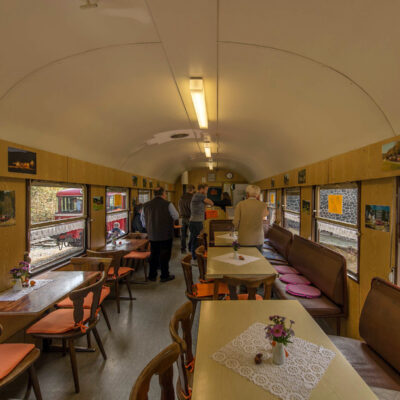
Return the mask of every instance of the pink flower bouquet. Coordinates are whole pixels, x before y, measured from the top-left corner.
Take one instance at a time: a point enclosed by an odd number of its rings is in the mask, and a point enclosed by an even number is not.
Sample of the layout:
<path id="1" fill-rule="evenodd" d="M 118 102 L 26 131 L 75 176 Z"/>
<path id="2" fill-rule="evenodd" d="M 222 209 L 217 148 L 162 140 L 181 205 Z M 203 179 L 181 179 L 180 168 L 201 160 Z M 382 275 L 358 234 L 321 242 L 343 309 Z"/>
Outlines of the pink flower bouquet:
<path id="1" fill-rule="evenodd" d="M 269 319 L 272 323 L 265 328 L 266 332 L 266 338 L 272 342 L 281 343 L 285 346 L 289 343 L 291 343 L 290 339 L 295 335 L 295 334 L 292 328 L 294 321 L 290 320 L 290 325 L 287 327 L 285 323 L 286 319 L 285 317 L 277 315 L 269 316 Z"/>

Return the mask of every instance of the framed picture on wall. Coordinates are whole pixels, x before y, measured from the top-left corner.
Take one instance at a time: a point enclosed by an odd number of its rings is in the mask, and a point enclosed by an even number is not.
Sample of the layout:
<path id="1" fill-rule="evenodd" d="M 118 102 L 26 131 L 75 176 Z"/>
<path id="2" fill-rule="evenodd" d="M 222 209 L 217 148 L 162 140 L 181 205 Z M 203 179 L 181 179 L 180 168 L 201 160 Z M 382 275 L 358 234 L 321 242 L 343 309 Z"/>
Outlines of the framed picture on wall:
<path id="1" fill-rule="evenodd" d="M 145 178 L 143 178 L 143 187 L 146 188 L 147 186 L 147 179 Z"/>
<path id="2" fill-rule="evenodd" d="M 37 174 L 36 161 L 36 153 L 29 151 L 12 147 L 8 147 L 8 171 L 11 172 L 31 174 Z"/>
<path id="3" fill-rule="evenodd" d="M 136 176 L 132 176 L 132 185 L 136 187 L 138 184 L 138 177 Z"/>
<path id="4" fill-rule="evenodd" d="M 289 184 L 289 174 L 285 174 L 284 177 L 284 184 L 287 185 Z"/>
<path id="5" fill-rule="evenodd" d="M 105 209 L 104 208 L 104 197 L 102 196 L 93 196 L 93 210 L 98 211 Z"/>
<path id="6" fill-rule="evenodd" d="M 15 191 L 0 191 L 0 226 L 8 226 L 16 224 L 15 205 Z"/>
<path id="7" fill-rule="evenodd" d="M 298 184 L 305 184 L 306 182 L 306 169 L 303 169 L 298 172 Z"/>

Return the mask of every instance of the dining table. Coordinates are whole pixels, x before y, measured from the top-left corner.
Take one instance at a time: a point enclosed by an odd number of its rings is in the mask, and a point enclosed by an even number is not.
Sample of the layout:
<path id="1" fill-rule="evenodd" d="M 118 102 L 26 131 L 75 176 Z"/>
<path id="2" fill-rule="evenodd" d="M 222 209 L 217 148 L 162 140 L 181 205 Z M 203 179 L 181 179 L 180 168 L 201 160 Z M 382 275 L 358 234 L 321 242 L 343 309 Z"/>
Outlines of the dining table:
<path id="1" fill-rule="evenodd" d="M 238 277 L 243 277 L 260 278 L 273 275 L 276 276 L 277 272 L 273 266 L 262 255 L 256 247 L 241 247 L 238 251 L 238 255 L 242 256 L 243 260 L 238 260 L 234 258 L 234 251 L 232 247 L 209 247 L 207 254 L 207 264 L 206 279 L 211 279 L 215 280 L 222 279 L 224 275 L 228 275 Z"/>
<path id="2" fill-rule="evenodd" d="M 203 301 L 201 305 L 192 396 L 192 400 L 247 399 L 258 400 L 277 399 L 312 400 L 377 400 L 376 396 L 301 304 L 295 300 L 266 300 L 262 301 L 240 300 L 232 301 Z M 275 365 L 272 361 L 272 345 L 265 335 L 265 327 L 270 321 L 272 315 L 286 316 L 286 321 L 293 320 L 294 338 L 287 348 L 287 354 L 283 365 Z M 261 362 L 255 363 L 256 354 L 261 354 Z"/>
<path id="3" fill-rule="evenodd" d="M 238 239 L 236 234 L 234 232 L 230 231 L 215 231 L 214 234 L 214 246 L 222 246 L 226 247 L 228 246 L 232 246 L 233 242 Z"/>
<path id="4" fill-rule="evenodd" d="M 131 239 L 121 238 L 123 239 L 116 240 L 116 244 L 114 246 L 112 243 L 108 243 L 105 245 L 95 249 L 97 250 L 95 251 L 104 251 L 108 252 L 113 251 L 123 251 L 127 253 L 131 252 L 132 251 L 136 251 L 146 246 L 146 244 L 150 241 L 147 239 Z"/>

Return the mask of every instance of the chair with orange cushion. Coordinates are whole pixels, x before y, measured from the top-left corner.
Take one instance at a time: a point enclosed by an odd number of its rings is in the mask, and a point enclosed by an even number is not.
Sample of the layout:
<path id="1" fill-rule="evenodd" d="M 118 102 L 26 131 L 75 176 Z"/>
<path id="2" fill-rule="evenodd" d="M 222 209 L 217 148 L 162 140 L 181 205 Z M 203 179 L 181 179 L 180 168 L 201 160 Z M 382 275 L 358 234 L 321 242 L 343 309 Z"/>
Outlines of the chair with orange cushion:
<path id="1" fill-rule="evenodd" d="M 193 275 L 191 262 L 192 256 L 189 254 L 183 258 L 181 262 L 185 279 L 186 287 L 185 293 L 187 298 L 192 302 L 193 306 L 193 315 L 196 309 L 198 301 L 207 300 L 212 300 L 214 293 L 214 283 L 210 282 L 204 283 L 199 282 L 195 284 L 193 280 Z M 229 293 L 228 287 L 221 284 L 218 289 L 219 296 L 223 296 Z"/>
<path id="2" fill-rule="evenodd" d="M 214 293 L 214 300 L 218 298 L 218 286 L 222 284 L 227 285 L 229 292 L 229 296 L 225 297 L 225 300 L 267 300 L 271 298 L 271 293 L 272 285 L 275 280 L 275 276 L 268 276 L 261 278 L 247 278 L 243 277 L 239 278 L 234 276 L 223 276 L 223 278 L 215 282 L 216 293 Z M 238 294 L 237 291 L 241 286 L 245 286 L 248 293 L 244 294 Z M 264 288 L 264 296 L 261 296 L 256 293 L 258 288 L 262 285 Z"/>
<path id="3" fill-rule="evenodd" d="M 70 299 L 72 300 L 74 307 L 58 309 L 48 314 L 28 328 L 26 333 L 41 339 L 61 339 L 63 344 L 64 353 L 65 352 L 67 342 L 70 355 L 76 393 L 79 393 L 80 389 L 74 341 L 80 337 L 92 332 L 105 361 L 107 358 L 102 342 L 97 330 L 96 326 L 99 320 L 99 302 L 102 288 L 106 278 L 105 271 L 100 274 L 99 272 L 100 279 L 95 283 L 87 287 L 75 290 L 70 295 Z M 89 293 L 92 293 L 91 309 L 84 309 L 84 302 Z"/>
<path id="4" fill-rule="evenodd" d="M 148 242 L 143 250 L 133 251 L 123 256 L 124 260 L 128 261 L 128 262 L 132 263 L 136 261 L 138 265 L 142 264 L 144 273 L 145 281 L 149 280 L 148 279 L 148 275 L 147 271 L 148 261 L 151 254 L 150 247 L 150 242 Z"/>
<path id="5" fill-rule="evenodd" d="M 2 343 L 0 346 L 0 389 L 12 382 L 26 371 L 28 371 L 29 377 L 27 390 L 24 399 L 30 398 L 29 397 L 32 386 L 37 400 L 42 400 L 41 391 L 34 366 L 34 362 L 40 357 L 40 350 L 36 348 L 33 344 L 21 343 Z M 3 330 L 3 328 L 0 324 L 0 336 Z"/>
<path id="6" fill-rule="evenodd" d="M 135 383 L 130 394 L 129 400 L 148 400 L 148 394 L 150 387 L 151 378 L 155 375 L 159 375 L 159 382 L 161 389 L 161 393 L 160 400 L 175 400 L 175 397 L 173 381 L 173 364 L 178 360 L 180 353 L 180 348 L 177 343 L 173 343 L 159 353 L 154 359 L 150 361 L 140 374 Z"/>
<path id="7" fill-rule="evenodd" d="M 91 271 L 104 271 L 107 275 L 109 270 L 112 259 L 110 258 L 84 257 L 73 257 L 68 265 L 61 268 L 59 270 Z M 104 285 L 102 289 L 99 304 L 101 310 L 105 321 L 109 330 L 112 330 L 108 317 L 106 310 L 103 305 L 103 302 L 110 293 L 110 289 L 108 286 Z M 73 304 L 72 300 L 68 297 L 67 297 L 57 304 L 56 307 L 61 308 L 73 308 Z M 84 301 L 84 309 L 91 309 L 91 303 L 94 297 L 90 292 Z"/>
<path id="8" fill-rule="evenodd" d="M 129 279 L 129 276 L 134 269 L 130 267 L 125 267 L 121 266 L 122 258 L 126 253 L 126 252 L 120 250 L 107 252 L 105 251 L 101 251 L 87 250 L 86 255 L 90 257 L 111 258 L 112 260 L 111 265 L 109 271 L 108 269 L 107 283 L 114 286 L 115 294 L 115 298 L 117 306 L 117 312 L 120 313 L 120 283 L 123 282 L 126 284 L 128 291 L 130 300 L 134 300 L 131 291 Z"/>
<path id="9" fill-rule="evenodd" d="M 173 341 L 179 345 L 181 350 L 180 357 L 177 363 L 178 365 L 178 379 L 176 387 L 177 396 L 180 400 L 184 400 L 190 397 L 193 385 L 194 361 L 195 361 L 192 350 L 192 321 L 194 316 L 193 313 L 193 304 L 189 301 L 179 308 L 174 314 L 170 322 L 169 330 Z M 179 333 L 179 329 L 182 333 L 182 338 Z"/>
<path id="10" fill-rule="evenodd" d="M 200 282 L 204 283 L 208 282 L 212 282 L 212 280 L 207 280 L 205 276 L 206 275 L 207 267 L 207 254 L 206 247 L 203 245 L 198 247 L 195 251 L 198 263 L 199 273 Z"/>

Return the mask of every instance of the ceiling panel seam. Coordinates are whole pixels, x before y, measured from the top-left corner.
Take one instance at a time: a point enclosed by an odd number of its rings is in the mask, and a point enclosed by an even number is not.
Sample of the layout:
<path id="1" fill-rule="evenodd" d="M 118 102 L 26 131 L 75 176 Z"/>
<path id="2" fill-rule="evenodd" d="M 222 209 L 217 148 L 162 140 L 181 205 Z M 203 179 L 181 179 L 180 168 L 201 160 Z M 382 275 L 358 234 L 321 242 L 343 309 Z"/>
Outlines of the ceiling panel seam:
<path id="1" fill-rule="evenodd" d="M 243 42 L 232 41 L 222 40 L 223 41 L 218 40 L 218 44 L 232 44 L 242 46 L 254 47 L 273 50 L 302 58 L 306 60 L 319 65 L 323 67 L 327 68 L 340 75 L 353 84 L 365 94 L 376 107 L 382 115 L 386 121 L 389 126 L 393 136 L 397 136 L 391 122 L 386 114 L 383 109 L 370 93 L 363 87 L 353 79 L 345 73 L 339 70 L 334 67 L 317 60 L 305 55 L 289 50 L 266 45 L 262 45 L 258 44 Z"/>
<path id="2" fill-rule="evenodd" d="M 219 31 L 220 15 L 219 10 L 220 12 L 220 2 L 221 1 L 217 0 L 216 6 L 217 8 L 216 12 L 217 12 L 216 34 L 216 69 L 217 69 L 216 73 L 217 83 L 216 81 L 217 109 L 216 111 L 217 115 L 216 114 L 217 122 L 216 137 L 217 151 L 216 149 L 217 157 L 217 169 L 218 167 L 219 145 L 219 138 L 220 140 L 219 133 L 219 44 L 218 46 L 219 40 Z"/>
<path id="3" fill-rule="evenodd" d="M 175 74 L 163 42 L 161 36 L 160 32 L 156 23 L 150 6 L 147 0 L 145 0 L 145 3 L 151 18 L 155 30 L 158 37 L 166 59 L 167 64 L 169 69 L 177 91 L 186 114 L 189 124 L 194 135 L 195 136 L 197 145 L 200 153 L 202 152 L 201 147 L 198 140 L 197 134 L 194 128 L 187 109 L 177 82 Z"/>
<path id="4" fill-rule="evenodd" d="M 51 61 L 36 68 L 29 72 L 19 79 L 4 92 L 0 97 L 0 102 L 5 99 L 10 92 L 21 84 L 26 80 L 37 73 L 55 64 L 60 63 L 69 59 L 95 52 L 112 48 L 124 47 L 137 46 L 162 44 L 158 42 L 151 41 L 153 42 L 135 42 L 115 44 L 93 48 L 89 49 L 76 53 L 71 54 Z"/>

